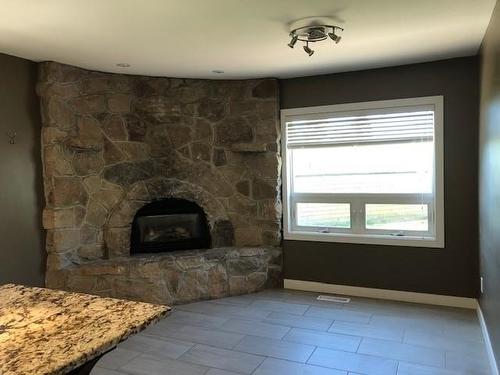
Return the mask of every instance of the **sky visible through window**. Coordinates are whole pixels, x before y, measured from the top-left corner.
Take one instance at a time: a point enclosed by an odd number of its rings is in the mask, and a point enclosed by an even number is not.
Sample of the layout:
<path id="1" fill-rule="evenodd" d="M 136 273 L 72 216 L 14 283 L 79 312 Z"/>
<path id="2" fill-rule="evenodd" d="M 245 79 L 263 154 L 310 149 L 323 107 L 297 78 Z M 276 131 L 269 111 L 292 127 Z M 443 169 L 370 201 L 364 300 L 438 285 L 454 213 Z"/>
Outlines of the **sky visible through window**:
<path id="1" fill-rule="evenodd" d="M 433 149 L 433 142 L 371 144 L 294 149 L 292 153 L 293 171 L 293 189 L 297 193 L 432 193 Z"/>

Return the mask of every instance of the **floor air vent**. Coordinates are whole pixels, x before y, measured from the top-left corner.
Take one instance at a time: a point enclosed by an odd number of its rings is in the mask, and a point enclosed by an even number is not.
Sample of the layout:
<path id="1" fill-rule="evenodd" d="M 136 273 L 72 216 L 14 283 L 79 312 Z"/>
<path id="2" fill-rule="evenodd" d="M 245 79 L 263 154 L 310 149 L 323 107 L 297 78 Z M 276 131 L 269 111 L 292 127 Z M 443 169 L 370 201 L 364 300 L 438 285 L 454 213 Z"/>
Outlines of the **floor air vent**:
<path id="1" fill-rule="evenodd" d="M 350 298 L 334 296 L 326 295 L 319 295 L 317 298 L 317 300 L 324 301 L 340 303 L 348 303 L 350 302 Z"/>

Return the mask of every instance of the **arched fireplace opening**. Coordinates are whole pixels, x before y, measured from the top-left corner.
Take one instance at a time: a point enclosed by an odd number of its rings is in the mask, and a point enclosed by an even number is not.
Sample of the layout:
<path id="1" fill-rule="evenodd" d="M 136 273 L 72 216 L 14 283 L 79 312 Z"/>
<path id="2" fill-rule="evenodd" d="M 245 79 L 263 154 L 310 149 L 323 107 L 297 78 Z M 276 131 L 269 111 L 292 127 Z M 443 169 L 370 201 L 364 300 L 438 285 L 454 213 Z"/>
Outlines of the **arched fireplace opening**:
<path id="1" fill-rule="evenodd" d="M 166 252 L 178 250 L 199 249 L 211 248 L 211 238 L 206 216 L 202 208 L 195 203 L 184 199 L 169 198 L 154 201 L 144 206 L 138 210 L 132 222 L 131 241 L 131 254 Z"/>

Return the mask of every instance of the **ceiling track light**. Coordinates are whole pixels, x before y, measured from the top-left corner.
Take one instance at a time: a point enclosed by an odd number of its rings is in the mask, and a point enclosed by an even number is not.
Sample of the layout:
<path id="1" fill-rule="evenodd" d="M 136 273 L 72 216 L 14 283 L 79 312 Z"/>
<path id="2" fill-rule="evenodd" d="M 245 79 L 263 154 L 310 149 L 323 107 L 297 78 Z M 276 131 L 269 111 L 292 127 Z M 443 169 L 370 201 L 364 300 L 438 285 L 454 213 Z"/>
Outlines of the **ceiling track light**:
<path id="1" fill-rule="evenodd" d="M 298 27 L 291 30 L 289 36 L 292 38 L 288 44 L 289 48 L 294 48 L 295 44 L 299 41 L 305 43 L 303 47 L 304 51 L 310 56 L 314 55 L 314 51 L 309 47 L 309 43 L 321 42 L 329 38 L 337 45 L 340 41 L 342 37 L 336 33 L 339 31 L 344 31 L 344 29 L 340 27 L 335 25 L 319 24 L 315 24 L 306 26 Z"/>
<path id="2" fill-rule="evenodd" d="M 288 44 L 288 45 L 290 48 L 294 48 L 294 46 L 296 43 L 298 39 L 298 36 L 296 35 L 291 35 L 292 39 L 291 40 Z"/>
<path id="3" fill-rule="evenodd" d="M 314 50 L 310 49 L 308 45 L 308 42 L 305 43 L 307 44 L 303 46 L 304 51 L 309 55 L 307 56 L 312 56 L 314 54 Z"/>

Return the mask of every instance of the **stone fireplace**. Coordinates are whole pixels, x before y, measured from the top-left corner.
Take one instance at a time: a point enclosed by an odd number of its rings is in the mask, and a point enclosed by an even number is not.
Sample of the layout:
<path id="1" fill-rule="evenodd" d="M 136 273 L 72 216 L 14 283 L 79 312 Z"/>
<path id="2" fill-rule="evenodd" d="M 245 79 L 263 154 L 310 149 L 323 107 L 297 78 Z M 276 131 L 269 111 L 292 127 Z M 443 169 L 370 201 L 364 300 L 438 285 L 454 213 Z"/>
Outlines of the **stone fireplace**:
<path id="1" fill-rule="evenodd" d="M 93 72 L 57 63 L 42 63 L 40 69 L 37 90 L 41 100 L 42 120 L 42 153 L 46 207 L 43 214 L 44 227 L 47 231 L 47 286 L 161 303 L 177 303 L 251 292 L 281 282 L 281 225 L 278 90 L 276 80 L 217 81 L 143 77 Z M 194 245 L 185 245 L 188 236 L 193 237 Z"/>

